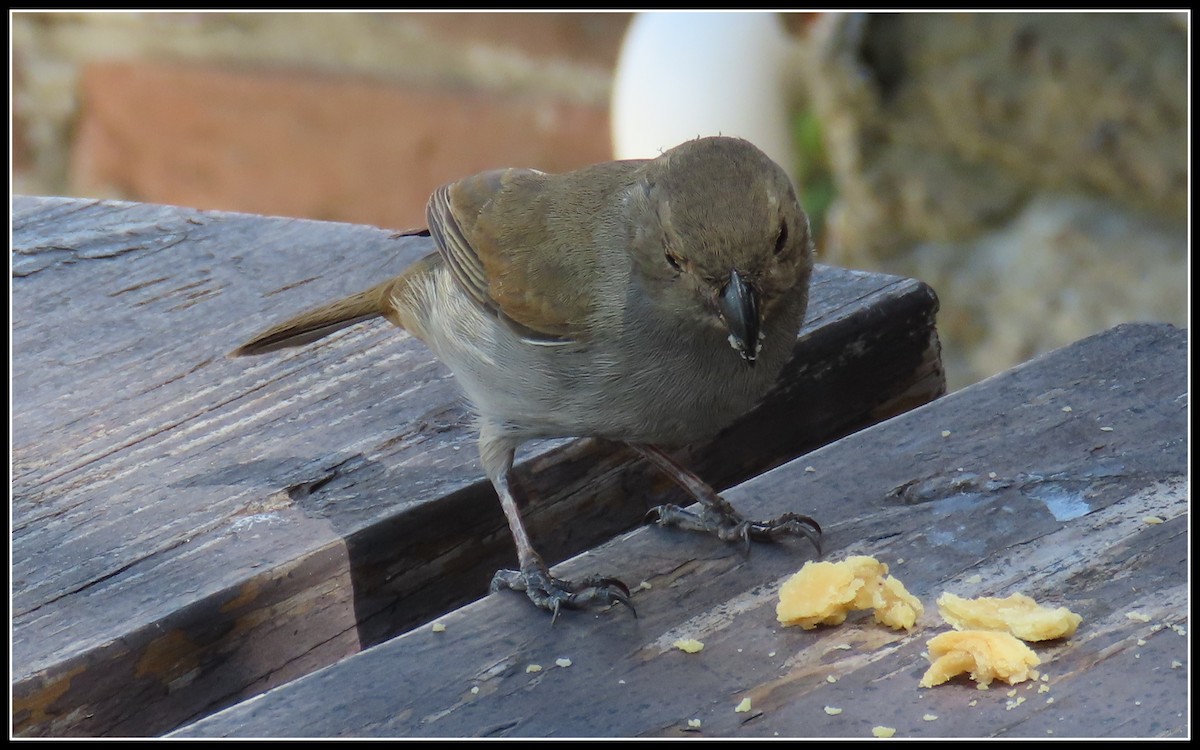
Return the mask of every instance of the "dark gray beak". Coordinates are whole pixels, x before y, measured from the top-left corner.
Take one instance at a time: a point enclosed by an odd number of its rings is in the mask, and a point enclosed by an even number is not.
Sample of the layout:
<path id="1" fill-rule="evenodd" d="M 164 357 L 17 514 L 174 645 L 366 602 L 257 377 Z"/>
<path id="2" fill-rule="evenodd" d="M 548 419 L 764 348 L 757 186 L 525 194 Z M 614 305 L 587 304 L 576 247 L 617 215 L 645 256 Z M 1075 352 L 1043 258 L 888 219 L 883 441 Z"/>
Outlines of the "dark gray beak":
<path id="1" fill-rule="evenodd" d="M 750 366 L 754 365 L 760 346 L 760 321 L 757 295 L 753 288 L 737 270 L 733 270 L 727 283 L 720 293 L 719 302 L 720 314 L 730 332 L 729 341 L 731 346 L 738 351 Z"/>

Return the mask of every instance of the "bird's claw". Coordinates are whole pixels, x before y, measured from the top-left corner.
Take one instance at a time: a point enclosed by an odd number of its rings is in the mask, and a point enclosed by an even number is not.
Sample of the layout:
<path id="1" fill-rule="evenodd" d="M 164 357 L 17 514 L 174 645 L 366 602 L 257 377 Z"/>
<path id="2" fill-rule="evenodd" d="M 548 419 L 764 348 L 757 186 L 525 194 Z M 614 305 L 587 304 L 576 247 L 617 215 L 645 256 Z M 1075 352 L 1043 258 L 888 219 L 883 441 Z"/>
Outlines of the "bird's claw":
<path id="1" fill-rule="evenodd" d="M 701 511 L 697 513 L 672 504 L 665 504 L 649 509 L 645 520 L 664 526 L 675 526 L 686 529 L 711 533 L 726 542 L 741 541 L 747 553 L 751 541 L 776 541 L 787 535 L 801 535 L 814 545 L 819 555 L 821 551 L 821 528 L 817 521 L 809 516 L 789 512 L 769 521 L 761 522 L 744 519 L 732 506 L 723 501 L 720 505 L 712 506 L 704 505 Z"/>
<path id="2" fill-rule="evenodd" d="M 523 570 L 500 570 L 494 575 L 490 587 L 491 592 L 507 589 L 525 592 L 530 600 L 538 607 L 552 612 L 552 624 L 556 621 L 561 609 L 582 609 L 594 604 L 611 605 L 617 603 L 627 606 L 636 618 L 637 614 L 631 600 L 629 588 L 618 579 L 600 576 L 590 576 L 577 582 L 552 577 L 545 567 L 538 566 Z"/>

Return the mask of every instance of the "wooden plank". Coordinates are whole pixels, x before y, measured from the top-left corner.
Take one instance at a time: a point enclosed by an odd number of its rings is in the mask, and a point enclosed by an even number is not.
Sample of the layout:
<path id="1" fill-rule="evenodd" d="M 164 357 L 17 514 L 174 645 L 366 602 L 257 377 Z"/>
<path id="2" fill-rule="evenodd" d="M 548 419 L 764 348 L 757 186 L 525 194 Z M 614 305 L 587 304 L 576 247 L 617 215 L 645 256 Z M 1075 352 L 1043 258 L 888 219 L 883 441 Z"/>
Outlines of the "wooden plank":
<path id="1" fill-rule="evenodd" d="M 774 618 L 778 587 L 809 555 L 803 543 L 756 546 L 748 556 L 720 542 L 662 529 L 642 528 L 557 567 L 564 576 L 601 572 L 652 585 L 636 593 L 637 620 L 619 606 L 597 614 L 570 614 L 553 626 L 511 592 L 498 593 L 441 618 L 443 633 L 423 627 L 185 728 L 174 737 L 613 737 L 702 735 L 716 737 L 871 737 L 873 726 L 891 726 L 899 737 L 1180 737 L 1188 734 L 1187 555 L 1187 332 L 1165 325 L 1122 325 L 836 442 L 730 490 L 725 497 L 754 516 L 768 516 L 801 505 L 825 523 L 828 558 L 874 554 L 928 606 L 917 631 L 905 635 L 874 624 L 867 612 L 840 626 L 809 630 L 780 627 Z M 1083 624 L 1071 639 L 1034 645 L 1048 680 L 982 691 L 964 677 L 933 689 L 919 689 L 926 640 L 945 629 L 932 603 L 944 589 L 967 596 L 1024 593 L 1082 614 Z M 680 636 L 700 639 L 704 650 L 690 655 L 671 647 Z M 748 697 L 751 711 L 734 711 Z"/>
<path id="2" fill-rule="evenodd" d="M 250 360 L 228 360 L 224 353 L 264 324 L 396 272 L 431 249 L 428 241 L 368 227 L 112 202 L 16 197 L 13 204 L 13 650 L 14 732 L 24 735 L 153 735 L 306 673 L 482 595 L 494 568 L 513 563 L 512 543 L 497 504 L 479 468 L 469 413 L 448 373 L 420 343 L 385 324 L 359 326 L 306 349 Z M 689 458 L 712 480 L 725 486 L 879 419 L 934 398 L 944 390 L 934 319 L 937 298 L 913 280 L 820 267 L 816 276 L 811 316 L 783 385 L 759 411 Z M 647 507 L 679 495 L 641 461 L 612 445 L 588 440 L 539 444 L 522 454 L 518 472 L 532 491 L 527 517 L 538 547 L 550 561 L 567 557 L 639 524 Z"/>

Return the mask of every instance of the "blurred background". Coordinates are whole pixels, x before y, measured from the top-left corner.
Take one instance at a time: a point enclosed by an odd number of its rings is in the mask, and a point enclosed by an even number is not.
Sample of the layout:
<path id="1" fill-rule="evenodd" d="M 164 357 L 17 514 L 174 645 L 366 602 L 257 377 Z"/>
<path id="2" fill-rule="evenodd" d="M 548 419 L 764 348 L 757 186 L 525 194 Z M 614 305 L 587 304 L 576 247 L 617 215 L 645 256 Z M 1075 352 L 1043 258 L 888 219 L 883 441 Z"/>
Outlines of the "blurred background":
<path id="1" fill-rule="evenodd" d="M 752 139 L 790 171 L 814 220 L 821 262 L 913 276 L 932 284 L 941 299 L 939 325 L 950 387 L 956 388 L 1122 321 L 1155 320 L 1185 325 L 1188 309 L 1188 13 L 969 14 L 289 13 L 12 13 L 12 188 L 16 193 L 113 198 L 407 228 L 422 225 L 425 198 L 440 184 L 480 169 L 518 165 L 559 172 L 604 159 L 650 156 L 693 136 L 721 133 Z"/>

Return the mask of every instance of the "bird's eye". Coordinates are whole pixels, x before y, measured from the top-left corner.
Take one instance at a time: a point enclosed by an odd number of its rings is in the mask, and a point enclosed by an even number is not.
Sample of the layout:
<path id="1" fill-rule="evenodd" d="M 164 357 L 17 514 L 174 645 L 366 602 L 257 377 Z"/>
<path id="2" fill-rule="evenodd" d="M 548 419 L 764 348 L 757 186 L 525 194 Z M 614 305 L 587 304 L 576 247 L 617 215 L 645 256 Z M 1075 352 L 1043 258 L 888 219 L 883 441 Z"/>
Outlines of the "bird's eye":
<path id="1" fill-rule="evenodd" d="M 665 250 L 665 257 L 669 265 L 677 272 L 682 272 L 683 260 L 674 254 L 669 250 Z"/>
<path id="2" fill-rule="evenodd" d="M 787 246 L 788 234 L 788 229 L 786 221 L 781 222 L 779 233 L 775 245 L 774 252 L 776 256 L 781 255 Z"/>

